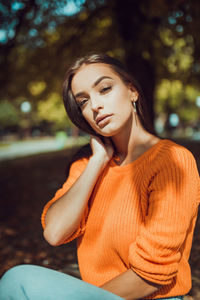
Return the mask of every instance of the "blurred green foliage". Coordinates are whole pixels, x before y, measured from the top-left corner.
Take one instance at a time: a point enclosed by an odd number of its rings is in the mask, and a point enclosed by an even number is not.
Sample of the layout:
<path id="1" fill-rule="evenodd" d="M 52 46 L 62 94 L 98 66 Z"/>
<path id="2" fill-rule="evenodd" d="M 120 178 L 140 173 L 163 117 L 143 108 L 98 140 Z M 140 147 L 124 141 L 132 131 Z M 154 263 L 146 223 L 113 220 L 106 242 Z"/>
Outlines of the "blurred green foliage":
<path id="1" fill-rule="evenodd" d="M 66 117 L 66 113 L 62 102 L 61 95 L 57 93 L 51 93 L 47 99 L 39 101 L 37 104 L 38 117 L 41 121 L 44 120 L 53 124 L 52 127 L 53 131 L 61 130 L 66 127 L 71 125 L 69 121 Z"/>
<path id="2" fill-rule="evenodd" d="M 157 113 L 169 112 L 173 112 L 179 114 L 180 119 L 183 123 L 187 123 L 188 121 L 192 121 L 199 120 L 199 111 L 196 106 L 196 99 L 199 94 L 200 96 L 200 89 L 194 86 L 190 85 L 185 85 L 179 80 L 173 80 L 171 81 L 167 79 L 163 79 L 157 87 L 156 92 L 156 98 L 157 100 L 155 104 L 155 108 Z"/>
<path id="3" fill-rule="evenodd" d="M 19 116 L 19 112 L 15 106 L 11 103 L 5 100 L 4 100 L 0 102 L 0 125 L 1 127 L 5 127 L 9 125 L 11 126 L 15 125 L 19 125 L 18 124 L 20 120 Z"/>
<path id="4" fill-rule="evenodd" d="M 38 126 L 45 122 L 51 127 L 53 131 L 65 129 L 71 125 L 66 116 L 61 97 L 62 93 L 62 83 L 67 67 L 77 57 L 92 52 L 104 52 L 116 57 L 126 63 L 140 82 L 145 93 L 152 120 L 161 113 L 167 116 L 172 112 L 178 113 L 181 121 L 185 124 L 189 121 L 199 122 L 199 110 L 195 104 L 196 98 L 200 93 L 199 88 L 200 66 L 200 40 L 198 36 L 200 28 L 199 14 L 200 8 L 200 2 L 196 0 L 189 2 L 185 0 L 164 1 L 128 0 L 123 1 L 119 0 L 85 0 L 51 0 L 23 0 L 7 1 L 1 1 L 0 10 L 1 21 L 0 40 L 1 45 L 0 54 L 1 80 L 0 99 L 6 99 L 1 101 L 2 120 L 0 124 L 2 128 L 14 124 L 32 126 Z M 21 113 L 20 106 L 23 101 L 29 101 L 33 109 L 29 115 Z"/>

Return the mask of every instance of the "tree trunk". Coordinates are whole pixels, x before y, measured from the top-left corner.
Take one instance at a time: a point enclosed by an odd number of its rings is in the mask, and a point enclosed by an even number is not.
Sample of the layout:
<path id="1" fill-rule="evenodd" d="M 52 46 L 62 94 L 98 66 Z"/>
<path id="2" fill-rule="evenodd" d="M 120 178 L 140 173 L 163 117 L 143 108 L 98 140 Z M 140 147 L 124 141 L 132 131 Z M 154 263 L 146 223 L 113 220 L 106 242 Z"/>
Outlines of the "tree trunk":
<path id="1" fill-rule="evenodd" d="M 142 54 L 145 50 L 149 50 L 148 47 L 152 49 L 151 45 L 146 45 L 147 41 L 143 40 L 143 37 L 146 35 L 144 31 L 149 21 L 146 17 L 142 12 L 141 8 L 143 0 L 139 2 L 136 0 L 127 0 L 123 4 L 121 0 L 117 0 L 113 2 L 116 26 L 123 41 L 123 47 L 125 51 L 125 62 L 132 73 L 141 86 L 145 96 L 151 120 L 153 123 L 154 117 L 154 110 L 153 106 L 154 102 L 155 74 L 153 66 L 151 62 L 143 58 Z M 148 39 L 149 40 L 151 44 L 151 39 Z M 153 26 L 150 23 L 149 26 Z"/>

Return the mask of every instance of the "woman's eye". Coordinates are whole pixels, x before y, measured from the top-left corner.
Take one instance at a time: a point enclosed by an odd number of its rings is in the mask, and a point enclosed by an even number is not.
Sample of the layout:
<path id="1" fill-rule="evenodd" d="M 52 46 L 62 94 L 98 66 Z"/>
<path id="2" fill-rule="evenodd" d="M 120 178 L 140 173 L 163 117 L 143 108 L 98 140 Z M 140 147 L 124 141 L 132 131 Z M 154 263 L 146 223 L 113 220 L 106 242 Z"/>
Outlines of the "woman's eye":
<path id="1" fill-rule="evenodd" d="M 89 99 L 84 99 L 79 102 L 79 107 L 82 107 L 88 100 Z"/>
<path id="2" fill-rule="evenodd" d="M 110 89 L 111 91 L 112 86 L 109 86 L 105 87 L 101 89 L 100 90 L 101 95 L 102 94 L 108 92 Z"/>

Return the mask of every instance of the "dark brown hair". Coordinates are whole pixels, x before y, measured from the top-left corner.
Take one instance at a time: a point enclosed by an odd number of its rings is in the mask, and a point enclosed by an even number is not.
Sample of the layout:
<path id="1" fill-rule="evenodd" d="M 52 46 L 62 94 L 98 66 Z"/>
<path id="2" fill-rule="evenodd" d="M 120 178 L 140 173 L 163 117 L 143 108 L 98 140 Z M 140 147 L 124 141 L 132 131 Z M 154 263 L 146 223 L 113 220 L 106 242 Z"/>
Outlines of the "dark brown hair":
<path id="1" fill-rule="evenodd" d="M 73 77 L 83 64 L 87 65 L 97 63 L 101 63 L 109 65 L 112 70 L 117 74 L 126 85 L 131 85 L 137 90 L 139 95 L 138 99 L 136 103 L 137 115 L 139 119 L 141 124 L 146 131 L 152 134 L 156 135 L 151 121 L 148 113 L 146 101 L 141 88 L 137 81 L 133 76 L 121 62 L 116 59 L 105 54 L 93 54 L 82 57 L 76 60 L 68 70 L 65 76 L 63 87 L 63 99 L 65 108 L 68 115 L 71 121 L 79 128 L 87 133 L 94 135 L 98 135 L 97 134 L 88 123 L 83 116 L 80 108 L 76 102 L 71 89 L 71 84 Z"/>

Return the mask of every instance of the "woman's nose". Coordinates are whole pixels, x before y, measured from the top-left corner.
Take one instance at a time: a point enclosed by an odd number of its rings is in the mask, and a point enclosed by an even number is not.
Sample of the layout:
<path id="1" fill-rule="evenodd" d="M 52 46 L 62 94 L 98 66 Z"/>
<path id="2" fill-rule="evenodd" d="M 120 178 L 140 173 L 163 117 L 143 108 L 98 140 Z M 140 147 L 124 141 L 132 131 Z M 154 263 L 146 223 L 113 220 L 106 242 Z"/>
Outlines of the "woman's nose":
<path id="1" fill-rule="evenodd" d="M 101 100 L 97 97 L 93 97 L 91 100 L 91 108 L 93 111 L 97 111 L 101 108 L 103 108 L 103 105 Z"/>

